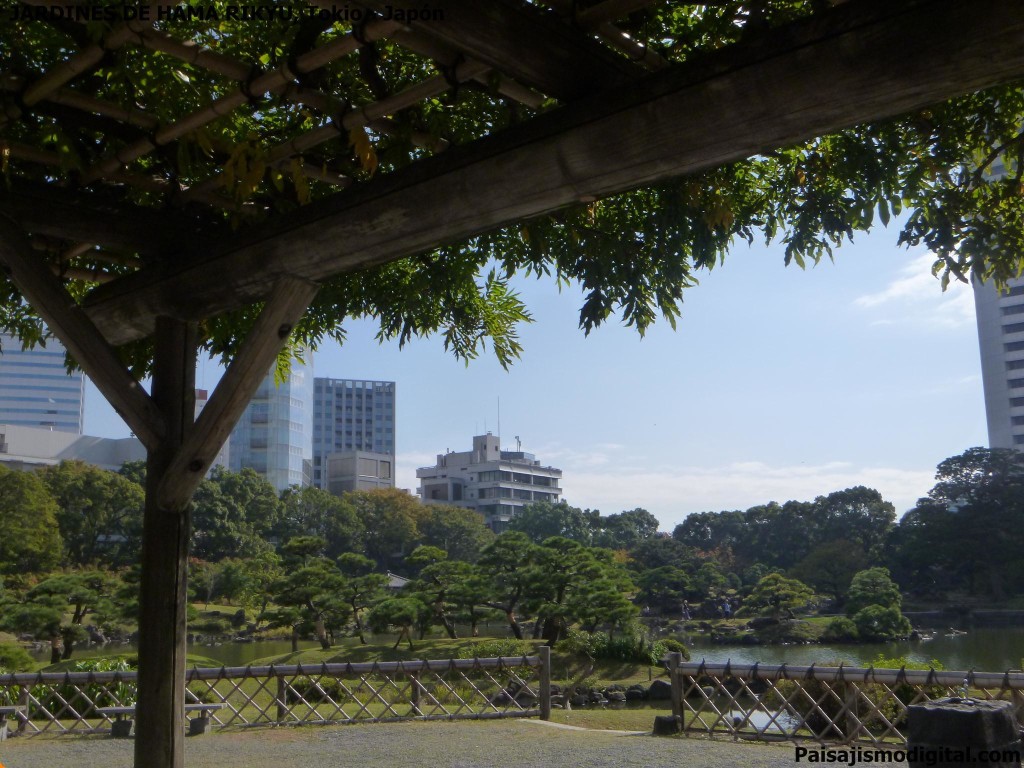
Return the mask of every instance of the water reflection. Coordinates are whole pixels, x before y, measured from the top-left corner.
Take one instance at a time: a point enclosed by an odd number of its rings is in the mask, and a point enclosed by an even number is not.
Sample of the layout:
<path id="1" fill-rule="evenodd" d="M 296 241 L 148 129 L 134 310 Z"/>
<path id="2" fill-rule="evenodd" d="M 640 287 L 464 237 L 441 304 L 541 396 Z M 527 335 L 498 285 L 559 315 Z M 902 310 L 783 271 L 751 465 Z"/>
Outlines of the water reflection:
<path id="1" fill-rule="evenodd" d="M 758 661 L 764 664 L 821 665 L 842 660 L 849 665 L 869 666 L 879 655 L 889 658 L 906 657 L 910 661 L 928 664 L 935 658 L 948 670 L 1002 671 L 1021 668 L 1021 660 L 1024 655 L 1024 628 L 986 628 L 970 630 L 965 634 L 947 636 L 941 629 L 936 631 L 932 640 L 925 642 L 902 641 L 898 642 L 863 644 L 762 646 L 724 646 L 711 643 L 707 637 L 700 634 L 691 634 L 685 641 L 690 649 L 692 660 L 724 663 L 729 660 L 735 663 L 751 664 Z"/>

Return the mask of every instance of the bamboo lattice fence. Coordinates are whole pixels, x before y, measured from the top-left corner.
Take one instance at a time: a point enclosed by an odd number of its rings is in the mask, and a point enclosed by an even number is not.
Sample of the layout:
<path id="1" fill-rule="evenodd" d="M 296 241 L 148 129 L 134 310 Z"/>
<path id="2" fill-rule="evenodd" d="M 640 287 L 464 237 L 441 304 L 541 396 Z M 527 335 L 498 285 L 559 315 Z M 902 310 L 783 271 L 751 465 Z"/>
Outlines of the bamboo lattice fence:
<path id="1" fill-rule="evenodd" d="M 686 735 L 728 736 L 737 739 L 773 741 L 786 740 L 898 747 L 906 744 L 906 716 L 909 705 L 965 693 L 978 700 L 1011 700 L 1018 723 L 1024 721 L 1024 673 L 891 669 L 850 667 L 685 663 L 677 653 L 667 659 L 673 686 L 673 713 L 682 717 Z"/>
<path id="2" fill-rule="evenodd" d="M 223 704 L 210 715 L 212 727 L 383 722 L 403 720 L 435 720 L 548 717 L 550 713 L 550 653 L 543 647 L 537 656 L 306 665 L 281 665 L 194 669 L 187 671 L 187 704 Z M 18 673 L 0 676 L 0 705 L 24 705 L 26 714 L 19 717 L 17 732 L 26 735 L 49 733 L 103 733 L 111 731 L 112 716 L 96 711 L 101 708 L 135 705 L 137 692 L 136 671 L 112 671 L 108 672 Z"/>

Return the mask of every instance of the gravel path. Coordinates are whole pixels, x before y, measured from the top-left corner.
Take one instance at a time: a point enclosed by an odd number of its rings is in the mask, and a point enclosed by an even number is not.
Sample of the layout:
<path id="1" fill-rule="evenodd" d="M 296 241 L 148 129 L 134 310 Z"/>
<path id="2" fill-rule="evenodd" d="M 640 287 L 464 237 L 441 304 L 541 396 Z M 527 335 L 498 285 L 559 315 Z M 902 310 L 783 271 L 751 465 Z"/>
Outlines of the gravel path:
<path id="1" fill-rule="evenodd" d="M 794 768 L 794 746 L 739 743 L 678 738 L 655 738 L 648 735 L 554 727 L 538 721 L 494 721 L 377 724 L 342 726 L 263 729 L 213 734 L 186 740 L 186 765 L 190 768 L 254 768 L 264 766 L 391 768 L 420 765 L 429 768 L 498 768 L 569 765 L 591 768 L 746 768 Z M 0 763 L 6 768 L 132 768 L 133 740 L 117 740 L 106 737 L 65 736 L 61 737 L 16 738 L 0 743 Z"/>

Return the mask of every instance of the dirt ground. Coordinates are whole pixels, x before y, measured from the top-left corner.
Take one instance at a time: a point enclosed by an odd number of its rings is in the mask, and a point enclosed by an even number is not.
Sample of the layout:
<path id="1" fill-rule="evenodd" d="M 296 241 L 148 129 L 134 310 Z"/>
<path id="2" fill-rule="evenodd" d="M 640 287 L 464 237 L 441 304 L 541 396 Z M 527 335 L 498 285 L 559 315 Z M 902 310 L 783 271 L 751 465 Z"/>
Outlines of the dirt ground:
<path id="1" fill-rule="evenodd" d="M 561 766 L 581 766 L 587 768 L 745 768 L 792 768 L 796 764 L 793 744 L 771 745 L 682 738 L 656 738 L 647 734 L 574 729 L 533 720 L 520 721 L 405 723 L 253 729 L 219 733 L 186 739 L 186 765 L 190 768 L 256 768 L 260 766 L 300 766 L 304 768 L 355 766 L 362 768 L 503 768 Z M 132 768 L 134 740 L 84 736 L 39 737 L 18 737 L 0 743 L 0 763 L 7 768 Z"/>

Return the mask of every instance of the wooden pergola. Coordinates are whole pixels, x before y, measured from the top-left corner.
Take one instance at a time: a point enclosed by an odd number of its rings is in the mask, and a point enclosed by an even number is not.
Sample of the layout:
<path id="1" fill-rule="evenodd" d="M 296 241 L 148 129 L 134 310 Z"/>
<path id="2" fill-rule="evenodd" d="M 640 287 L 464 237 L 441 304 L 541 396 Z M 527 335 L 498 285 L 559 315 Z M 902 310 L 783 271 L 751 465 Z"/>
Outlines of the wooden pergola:
<path id="1" fill-rule="evenodd" d="M 0 142 L 4 171 L 0 192 L 0 258 L 15 286 L 145 444 L 148 454 L 140 634 L 136 764 L 160 768 L 183 765 L 186 574 L 190 496 L 323 282 L 404 258 L 526 218 L 728 163 L 815 136 L 902 113 L 1024 76 L 1024 3 L 1001 0 L 832 0 L 800 18 L 743 35 L 738 41 L 693 58 L 666 56 L 631 23 L 637 13 L 675 5 L 691 14 L 711 13 L 722 1 L 691 5 L 657 0 L 436 0 L 428 4 L 369 0 L 346 4 L 348 19 L 328 0 L 289 5 L 307 21 L 266 18 L 222 28 L 209 19 L 168 17 L 165 5 L 140 5 L 135 18 L 88 25 L 69 0 L 24 0 L 10 5 L 31 29 L 46 30 L 42 60 L 13 62 L 4 55 L 13 22 L 0 29 Z M 200 417 L 193 422 L 194 373 L 204 321 L 256 305 L 258 316 Z M 499 105 L 517 115 L 457 144 L 446 138 L 439 99 L 471 89 L 477 110 Z M 181 90 L 160 103 L 136 103 L 113 85 L 120 74 L 148 71 L 175 71 Z M 142 388 L 117 348 L 151 339 L 153 358 L 151 393 Z M 382 88 L 372 59 L 383 51 L 420 67 L 398 88 Z M 219 146 L 206 130 L 229 116 L 254 126 L 247 145 Z M 313 190 L 306 205 L 281 205 L 270 181 L 284 176 L 292 193 L 307 183 Z M 53 126 L 78 149 L 73 162 L 55 146 L 33 140 L 41 126 Z M 269 31 L 294 23 L 313 32 L 285 49 L 275 48 Z M 223 53 L 217 39 L 252 32 L 250 58 Z M 383 146 L 405 146 L 402 160 L 373 171 Z M 179 157 L 200 146 L 206 158 L 183 173 Z M 336 160 L 346 152 L 359 158 L 359 167 Z M 303 121 L 276 119 L 285 110 Z"/>

